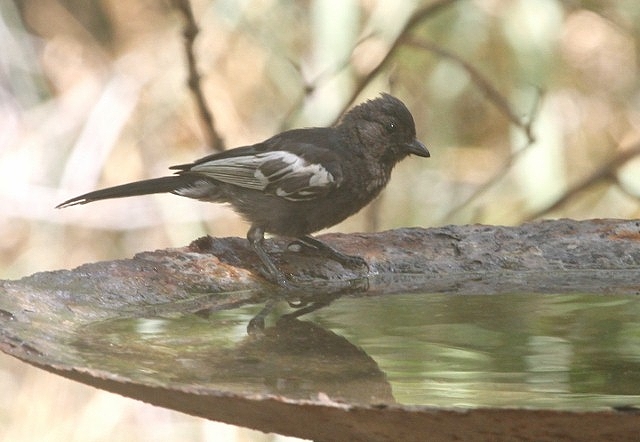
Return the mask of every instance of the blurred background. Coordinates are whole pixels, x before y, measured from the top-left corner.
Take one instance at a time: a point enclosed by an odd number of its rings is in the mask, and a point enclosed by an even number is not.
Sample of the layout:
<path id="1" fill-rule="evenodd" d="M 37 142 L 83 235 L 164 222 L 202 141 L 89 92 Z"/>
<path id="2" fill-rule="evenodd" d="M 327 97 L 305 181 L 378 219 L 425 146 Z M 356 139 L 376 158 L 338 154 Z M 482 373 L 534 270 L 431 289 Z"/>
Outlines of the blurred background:
<path id="1" fill-rule="evenodd" d="M 523 0 L 396 1 L 354 0 L 192 0 L 191 5 L 199 29 L 194 48 L 204 98 L 213 115 L 215 130 L 228 148 L 255 143 L 287 128 L 332 124 L 347 108 L 387 90 L 403 100 L 415 116 L 418 136 L 431 150 L 431 159 L 410 158 L 398 166 L 386 191 L 371 207 L 330 230 L 347 232 L 466 223 L 515 224 L 542 218 L 640 218 L 640 84 L 639 77 L 640 5 L 637 1 Z M 15 279 L 41 271 L 76 267 L 81 263 L 130 257 L 140 251 L 183 246 L 199 236 L 245 236 L 248 226 L 228 208 L 167 195 L 108 201 L 56 211 L 53 206 L 71 197 L 102 187 L 166 174 L 168 166 L 189 162 L 213 151 L 190 87 L 183 36 L 184 16 L 170 0 L 20 0 L 0 3 L 0 279 Z M 13 441 L 192 440 L 275 440 L 279 438 L 197 419 L 105 393 L 41 372 L 0 354 L 0 438 Z"/>

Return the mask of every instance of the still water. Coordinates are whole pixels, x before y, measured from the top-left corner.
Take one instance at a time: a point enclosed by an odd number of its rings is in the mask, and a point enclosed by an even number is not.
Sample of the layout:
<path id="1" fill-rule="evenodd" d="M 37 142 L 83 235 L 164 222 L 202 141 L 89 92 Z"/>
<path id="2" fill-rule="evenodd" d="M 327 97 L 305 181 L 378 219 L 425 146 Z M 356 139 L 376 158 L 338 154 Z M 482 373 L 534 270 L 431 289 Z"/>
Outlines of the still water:
<path id="1" fill-rule="evenodd" d="M 296 319 L 277 319 L 290 310 L 285 303 L 267 317 L 265 330 L 248 335 L 246 326 L 262 306 L 252 306 L 202 315 L 185 315 L 108 320 L 87 326 L 73 346 L 86 364 L 150 384 L 191 385 L 244 394 L 274 394 L 293 398 L 367 404 L 391 403 L 453 407 L 521 407 L 578 410 L 640 406 L 640 297 L 581 295 L 475 295 L 410 294 L 373 297 L 344 297 L 319 310 Z"/>

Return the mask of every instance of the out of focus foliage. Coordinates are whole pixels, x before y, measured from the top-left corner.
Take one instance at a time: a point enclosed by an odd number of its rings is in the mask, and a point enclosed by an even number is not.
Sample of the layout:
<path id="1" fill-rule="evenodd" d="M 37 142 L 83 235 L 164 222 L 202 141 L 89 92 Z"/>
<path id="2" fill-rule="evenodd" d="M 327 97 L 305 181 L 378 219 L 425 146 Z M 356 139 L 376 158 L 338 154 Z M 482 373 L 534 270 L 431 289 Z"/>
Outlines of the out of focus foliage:
<path id="1" fill-rule="evenodd" d="M 375 206 L 334 229 L 348 231 L 475 222 L 513 224 L 538 217 L 638 217 L 640 187 L 639 162 L 632 153 L 616 162 L 617 157 L 638 148 L 639 100 L 638 47 L 640 4 L 631 0 L 605 2 L 541 0 L 442 0 L 433 2 L 224 0 L 192 2 L 199 31 L 194 47 L 204 95 L 213 114 L 216 129 L 229 148 L 259 141 L 287 127 L 331 124 L 346 107 L 387 90 L 404 100 L 415 115 L 419 136 L 432 151 L 431 160 L 407 160 L 396 171 L 391 185 Z M 137 198 L 56 211 L 52 207 L 65 198 L 104 186 L 167 173 L 166 167 L 209 153 L 188 81 L 182 34 L 185 18 L 168 2 L 127 1 L 24 0 L 0 4 L 0 199 L 2 203 L 0 261 L 5 276 L 16 276 L 40 269 L 66 267 L 90 260 L 126 256 L 148 248 L 181 245 L 202 234 L 243 235 L 247 227 L 227 209 L 170 196 Z"/>

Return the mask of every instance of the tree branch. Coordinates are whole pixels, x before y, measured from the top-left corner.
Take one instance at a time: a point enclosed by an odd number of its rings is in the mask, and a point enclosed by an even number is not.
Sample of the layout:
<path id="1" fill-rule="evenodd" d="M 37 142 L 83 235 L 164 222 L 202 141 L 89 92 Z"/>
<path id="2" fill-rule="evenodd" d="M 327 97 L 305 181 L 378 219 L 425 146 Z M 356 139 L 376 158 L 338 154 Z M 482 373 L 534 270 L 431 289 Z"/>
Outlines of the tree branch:
<path id="1" fill-rule="evenodd" d="M 412 39 L 407 42 L 408 45 L 432 52 L 442 57 L 450 60 L 460 65 L 465 72 L 470 76 L 471 80 L 478 88 L 514 125 L 522 130 L 526 136 L 529 144 L 535 143 L 535 137 L 532 131 L 533 118 L 529 118 L 529 121 L 525 121 L 517 115 L 505 97 L 492 85 L 490 81 L 469 63 L 455 54 L 431 42 Z"/>
<path id="2" fill-rule="evenodd" d="M 551 204 L 545 208 L 533 213 L 526 217 L 526 221 L 540 218 L 564 205 L 578 194 L 595 185 L 603 181 L 610 180 L 617 182 L 616 174 L 619 168 L 625 165 L 627 162 L 640 155 L 640 142 L 631 147 L 622 151 L 616 156 L 586 177 L 572 186 Z"/>
<path id="3" fill-rule="evenodd" d="M 346 111 L 354 103 L 358 96 L 363 90 L 388 64 L 407 37 L 417 26 L 429 18 L 433 17 L 443 9 L 450 6 L 460 0 L 440 0 L 423 7 L 416 11 L 405 24 L 391 44 L 386 54 L 375 67 L 365 74 L 357 78 L 355 86 L 348 99 L 345 103 L 340 114 L 336 119 L 336 122 L 340 115 Z"/>
<path id="4" fill-rule="evenodd" d="M 184 41 L 184 49 L 186 57 L 188 73 L 188 85 L 194 97 L 200 118 L 201 124 L 207 144 L 215 151 L 220 151 L 224 150 L 224 141 L 216 131 L 213 116 L 205 100 L 201 85 L 201 77 L 197 69 L 197 63 L 194 48 L 194 43 L 199 30 L 189 0 L 173 0 L 174 7 L 183 15 L 185 23 L 183 31 Z"/>

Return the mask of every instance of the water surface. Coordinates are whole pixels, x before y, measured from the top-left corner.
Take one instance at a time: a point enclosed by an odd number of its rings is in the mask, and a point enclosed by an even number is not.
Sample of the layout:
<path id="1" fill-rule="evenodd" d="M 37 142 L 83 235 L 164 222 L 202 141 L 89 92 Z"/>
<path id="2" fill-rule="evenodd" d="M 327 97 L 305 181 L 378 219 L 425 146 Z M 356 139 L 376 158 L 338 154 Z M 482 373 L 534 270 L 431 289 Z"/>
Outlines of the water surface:
<path id="1" fill-rule="evenodd" d="M 74 345 L 79 355 L 91 365 L 145 382 L 203 386 L 238 393 L 275 394 L 291 398 L 358 403 L 395 403 L 451 407 L 520 407 L 580 410 L 640 405 L 640 298 L 632 296 L 565 295 L 459 295 L 407 294 L 364 298 L 346 297 L 334 301 L 331 305 L 297 319 L 278 319 L 279 315 L 291 311 L 283 302 L 278 311 L 268 316 L 264 332 L 247 335 L 247 324 L 262 306 L 253 306 L 212 313 L 207 317 L 190 315 L 118 319 L 88 325 Z"/>

